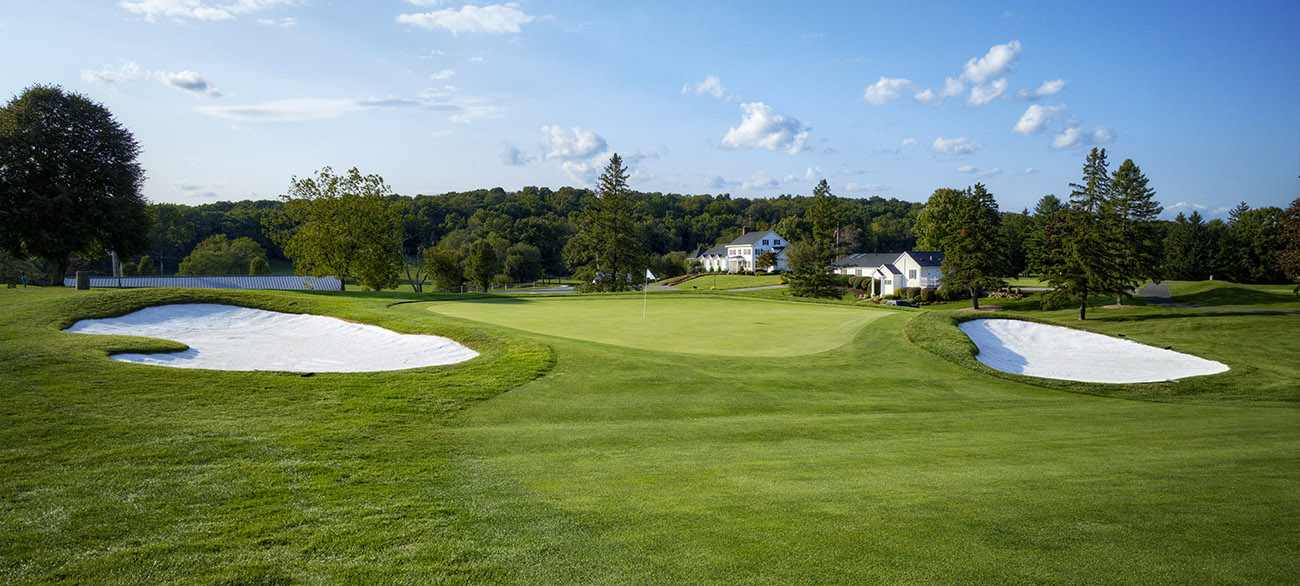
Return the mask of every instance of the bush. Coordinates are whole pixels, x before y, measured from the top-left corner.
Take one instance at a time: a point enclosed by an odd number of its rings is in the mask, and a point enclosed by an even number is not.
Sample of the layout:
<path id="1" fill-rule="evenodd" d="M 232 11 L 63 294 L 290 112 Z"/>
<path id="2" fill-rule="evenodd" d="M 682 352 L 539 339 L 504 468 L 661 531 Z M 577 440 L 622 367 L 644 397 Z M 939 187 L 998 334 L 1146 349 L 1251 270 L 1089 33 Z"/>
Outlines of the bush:
<path id="1" fill-rule="evenodd" d="M 861 289 L 863 277 L 859 276 L 853 276 L 849 278 L 849 286 L 853 289 Z"/>
<path id="2" fill-rule="evenodd" d="M 926 303 L 932 303 L 938 300 L 938 296 L 937 289 L 933 288 L 922 288 L 919 295 L 920 301 Z"/>

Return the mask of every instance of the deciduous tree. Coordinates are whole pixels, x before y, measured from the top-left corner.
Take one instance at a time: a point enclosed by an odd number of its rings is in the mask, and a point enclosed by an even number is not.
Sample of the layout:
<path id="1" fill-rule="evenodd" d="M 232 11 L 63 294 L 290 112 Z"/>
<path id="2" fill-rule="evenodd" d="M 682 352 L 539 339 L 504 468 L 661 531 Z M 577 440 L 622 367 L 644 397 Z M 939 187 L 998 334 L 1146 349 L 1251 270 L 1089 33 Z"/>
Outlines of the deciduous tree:
<path id="1" fill-rule="evenodd" d="M 1296 198 L 1281 214 L 1279 241 L 1280 249 L 1277 256 L 1276 263 L 1278 267 L 1287 277 L 1297 283 L 1292 292 L 1300 294 L 1300 198 Z"/>
<path id="2" fill-rule="evenodd" d="M 192 252 L 180 263 L 177 275 L 232 275 L 255 274 L 251 272 L 253 262 L 258 259 L 266 262 L 266 251 L 250 238 L 244 237 L 231 240 L 223 233 L 211 237 L 198 244 Z"/>
<path id="3" fill-rule="evenodd" d="M 501 271 L 501 265 L 497 255 L 491 243 L 485 239 L 474 242 L 469 248 L 466 255 L 465 272 L 471 281 L 477 285 L 484 292 L 489 291 L 492 281 Z"/>
<path id="4" fill-rule="evenodd" d="M 265 225 L 272 240 L 282 247 L 286 256 L 294 261 L 296 273 L 320 277 L 334 275 L 343 283 L 352 277 L 364 287 L 375 290 L 396 287 L 402 270 L 400 219 L 387 198 L 392 192 L 379 175 L 362 175 L 355 167 L 343 176 L 335 175 L 330 167 L 325 167 L 313 178 L 292 178 L 289 193 L 281 196 L 284 206 L 282 212 L 267 219 Z"/>
<path id="5" fill-rule="evenodd" d="M 0 247 L 17 257 L 38 257 L 47 260 L 52 267 L 51 284 L 61 284 L 73 254 L 93 258 L 112 250 L 125 257 L 148 248 L 149 218 L 141 188 L 145 175 L 137 159 L 141 151 L 132 134 L 117 122 L 107 108 L 79 94 L 66 92 L 57 86 L 31 86 L 0 109 Z"/>

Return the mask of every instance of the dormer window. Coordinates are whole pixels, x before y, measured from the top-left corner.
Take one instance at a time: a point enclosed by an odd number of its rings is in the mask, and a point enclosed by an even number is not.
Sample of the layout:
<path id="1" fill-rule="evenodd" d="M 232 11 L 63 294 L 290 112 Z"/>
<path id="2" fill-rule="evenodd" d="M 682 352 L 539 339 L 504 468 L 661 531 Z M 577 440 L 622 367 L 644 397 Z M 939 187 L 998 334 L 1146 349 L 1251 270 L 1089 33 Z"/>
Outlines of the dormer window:
<path id="1" fill-rule="evenodd" d="M 769 240 L 765 239 L 761 241 L 764 246 L 769 245 Z"/>
<path id="2" fill-rule="evenodd" d="M 780 239 L 775 239 L 774 241 L 774 245 L 778 246 L 782 244 L 781 243 Z"/>

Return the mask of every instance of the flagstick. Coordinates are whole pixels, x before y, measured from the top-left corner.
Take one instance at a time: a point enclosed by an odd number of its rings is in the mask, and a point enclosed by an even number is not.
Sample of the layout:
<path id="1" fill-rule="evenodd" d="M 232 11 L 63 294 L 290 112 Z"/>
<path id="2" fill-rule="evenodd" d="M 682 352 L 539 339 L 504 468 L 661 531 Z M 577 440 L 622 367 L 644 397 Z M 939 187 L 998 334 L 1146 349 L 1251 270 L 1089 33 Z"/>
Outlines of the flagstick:
<path id="1" fill-rule="evenodd" d="M 646 312 L 648 296 L 648 276 L 643 278 L 644 279 L 643 290 L 643 320 L 647 319 L 646 318 Z"/>

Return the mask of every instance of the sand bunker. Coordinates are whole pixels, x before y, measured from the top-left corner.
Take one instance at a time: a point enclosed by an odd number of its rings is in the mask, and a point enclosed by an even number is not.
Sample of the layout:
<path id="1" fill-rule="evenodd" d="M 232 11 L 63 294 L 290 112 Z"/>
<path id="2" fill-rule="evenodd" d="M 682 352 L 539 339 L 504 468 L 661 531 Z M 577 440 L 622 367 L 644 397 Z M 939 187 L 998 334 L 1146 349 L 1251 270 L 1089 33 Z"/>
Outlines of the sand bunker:
<path id="1" fill-rule="evenodd" d="M 471 359 L 479 354 L 452 340 L 438 336 L 400 334 L 377 326 L 353 323 L 319 315 L 290 314 L 215 304 L 178 304 L 147 308 L 118 318 L 81 320 L 64 331 L 74 333 L 140 336 L 178 341 L 191 347 L 183 352 L 159 354 L 115 354 L 111 358 L 119 361 L 176 367 L 242 371 L 265 370 L 300 372 L 362 372 L 396 370 L 456 363 Z"/>
<path id="2" fill-rule="evenodd" d="M 1215 374 L 1229 370 L 1224 364 L 1181 353 L 1094 333 L 1024 321 L 1003 319 L 981 319 L 962 322 L 959 326 L 979 348 L 977 359 L 983 364 L 1001 371 L 1038 377 L 1101 383 L 1127 383 L 1167 381 L 1192 376 Z"/>

